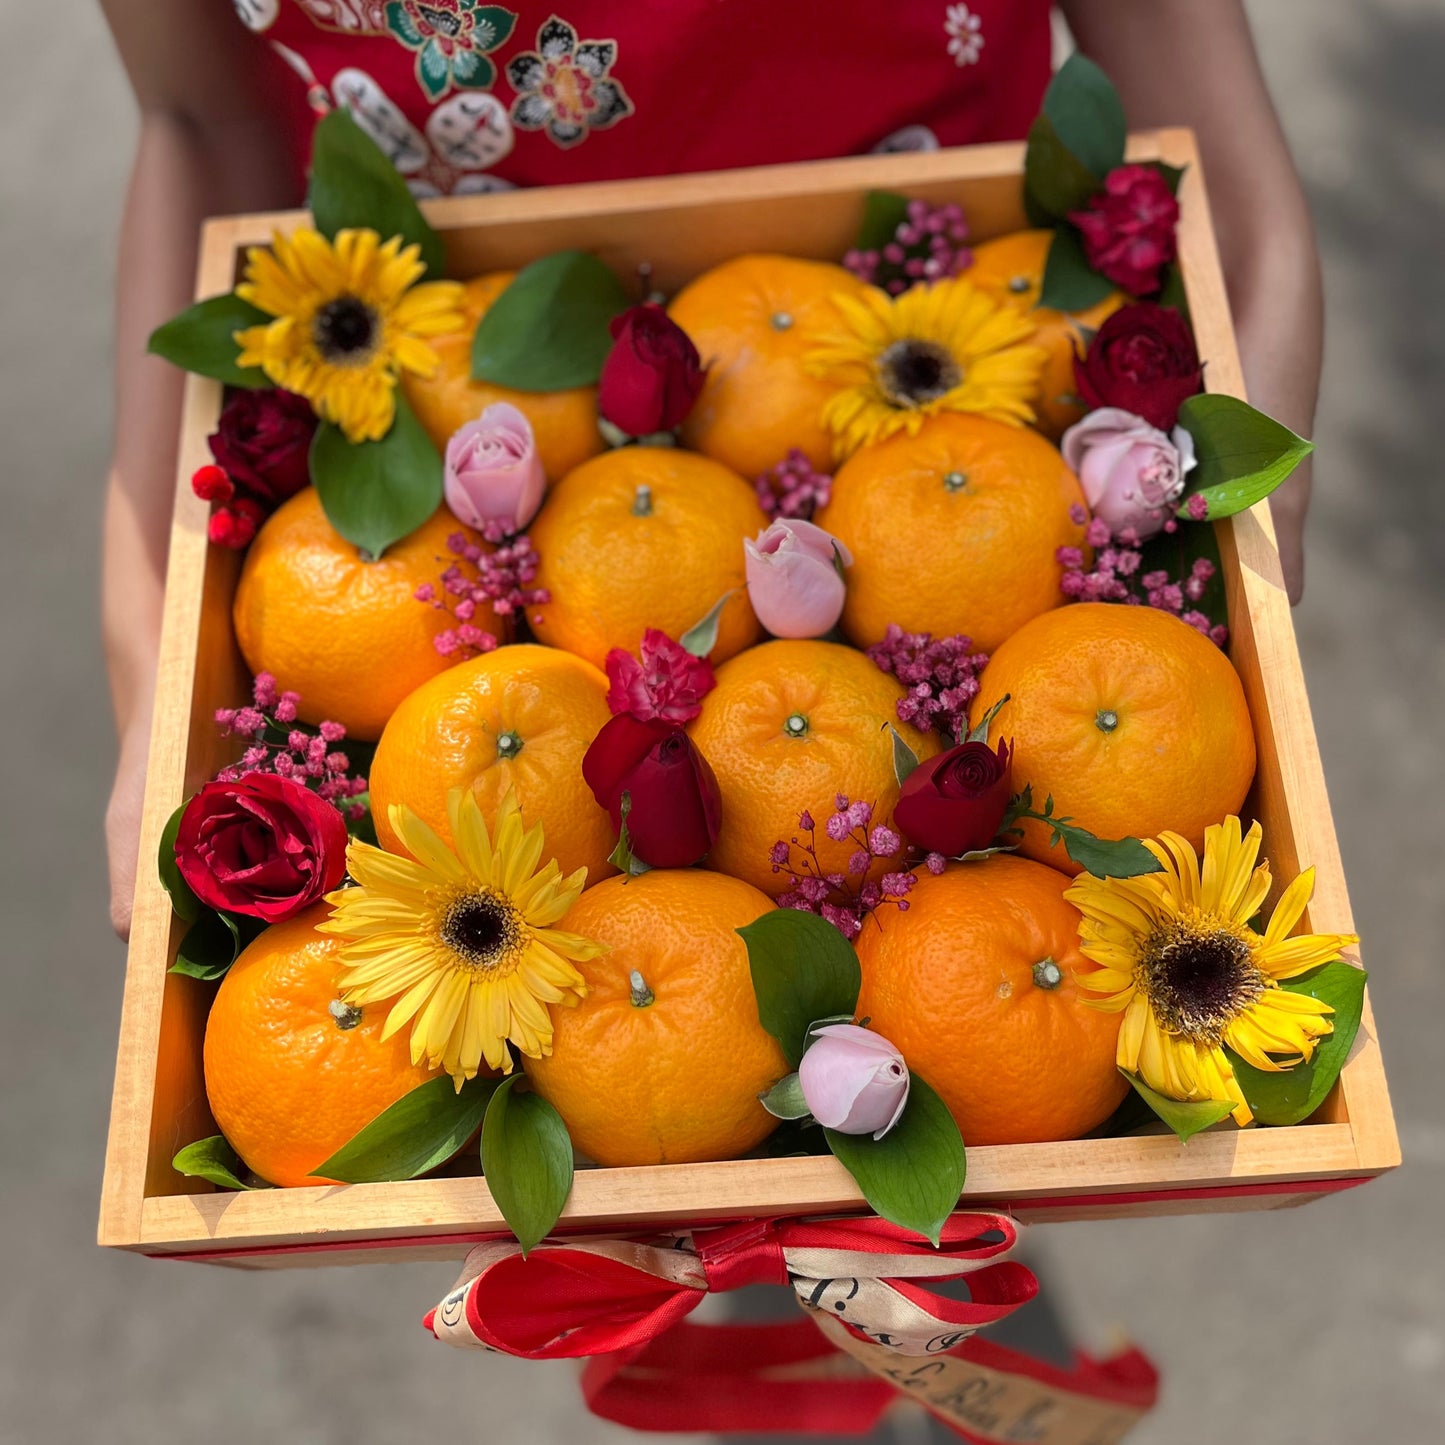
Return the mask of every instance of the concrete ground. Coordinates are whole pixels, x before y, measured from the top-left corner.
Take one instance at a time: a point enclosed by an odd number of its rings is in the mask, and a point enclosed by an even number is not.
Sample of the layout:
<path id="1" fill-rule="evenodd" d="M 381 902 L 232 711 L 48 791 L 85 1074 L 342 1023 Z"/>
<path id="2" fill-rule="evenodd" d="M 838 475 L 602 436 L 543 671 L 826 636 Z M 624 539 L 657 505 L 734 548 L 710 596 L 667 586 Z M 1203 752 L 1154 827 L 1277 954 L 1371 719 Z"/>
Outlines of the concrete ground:
<path id="1" fill-rule="evenodd" d="M 283 1439 L 296 1445 L 427 1439 L 603 1442 L 624 1436 L 585 1417 L 562 1368 L 458 1355 L 427 1342 L 416 1321 L 451 1277 L 444 1265 L 249 1275 L 98 1253 L 93 1241 L 123 958 L 106 925 L 99 823 L 113 754 L 95 625 L 97 526 L 108 440 L 111 244 L 133 125 L 129 99 L 95 7 L 1 0 L 0 107 L 8 140 L 0 173 L 0 427 L 8 511 L 0 528 L 0 664 L 10 742 L 0 753 L 0 887 L 6 938 L 0 1032 L 0 1250 L 0 1439 L 143 1445 Z M 1035 1232 L 1055 1299 L 1083 1335 L 1121 1323 L 1153 1352 L 1165 1371 L 1164 1398 L 1138 1445 L 1325 1445 L 1371 1439 L 1395 1445 L 1435 1445 L 1445 1434 L 1445 1264 L 1439 1231 L 1445 1155 L 1438 1072 L 1445 993 L 1445 890 L 1433 877 L 1445 804 L 1440 752 L 1445 604 L 1438 430 L 1445 384 L 1445 109 L 1445 10 L 1438 0 L 1255 0 L 1260 45 L 1317 209 L 1330 286 L 1330 338 L 1307 598 L 1296 614 L 1409 1166 L 1392 1178 L 1302 1211 L 1063 1227 Z"/>

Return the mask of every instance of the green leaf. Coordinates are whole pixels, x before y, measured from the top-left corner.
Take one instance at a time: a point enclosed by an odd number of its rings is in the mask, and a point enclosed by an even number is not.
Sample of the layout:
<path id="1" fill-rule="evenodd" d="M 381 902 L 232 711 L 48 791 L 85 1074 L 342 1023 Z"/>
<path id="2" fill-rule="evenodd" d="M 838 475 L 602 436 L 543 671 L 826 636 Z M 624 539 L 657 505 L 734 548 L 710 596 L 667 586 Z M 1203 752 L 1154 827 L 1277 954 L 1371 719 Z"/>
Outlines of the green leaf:
<path id="1" fill-rule="evenodd" d="M 202 907 L 199 900 L 181 875 L 176 861 L 175 844 L 180 824 L 186 806 L 183 802 L 171 815 L 163 831 L 158 850 L 157 866 L 161 884 L 169 896 L 174 913 L 185 922 L 193 922 L 198 916 Z"/>
<path id="2" fill-rule="evenodd" d="M 1173 263 L 1165 270 L 1163 284 L 1156 304 L 1176 309 L 1186 322 L 1190 322 L 1190 311 L 1182 271 L 1177 263 Z"/>
<path id="3" fill-rule="evenodd" d="M 481 1153 L 483 1172 L 494 1201 L 523 1248 L 524 1255 L 551 1231 L 565 1206 L 573 1178 L 573 1151 L 565 1124 L 554 1108 L 536 1092 L 517 1092 L 520 1075 L 513 1074 L 496 1087 L 487 1106 L 482 1130 Z"/>
<path id="4" fill-rule="evenodd" d="M 1237 1081 L 1259 1124 L 1292 1126 L 1308 1118 L 1322 1104 L 1347 1059 L 1360 1024 L 1367 975 L 1364 970 L 1338 960 L 1295 979 L 1281 981 L 1280 989 L 1323 1000 L 1333 1007 L 1334 1032 L 1319 1043 L 1311 1060 L 1280 1073 L 1258 1070 L 1227 1049 Z"/>
<path id="5" fill-rule="evenodd" d="M 737 590 L 731 589 L 718 599 L 703 618 L 686 630 L 678 641 L 684 650 L 699 658 L 707 658 L 717 645 L 720 622 L 724 609 Z"/>
<path id="6" fill-rule="evenodd" d="M 1061 223 L 1070 212 L 1084 208 L 1091 197 L 1102 188 L 1102 177 L 1096 174 L 1065 145 L 1047 114 L 1040 113 L 1029 130 L 1025 162 L 1025 192 L 1035 224 Z"/>
<path id="7" fill-rule="evenodd" d="M 1186 167 L 1177 167 L 1162 161 L 1147 162 L 1148 167 L 1157 171 L 1165 181 L 1171 193 L 1177 195 Z"/>
<path id="8" fill-rule="evenodd" d="M 919 764 L 919 757 L 894 726 L 889 722 L 887 729 L 891 735 L 893 766 L 897 783 L 901 787 Z"/>
<path id="9" fill-rule="evenodd" d="M 548 255 L 522 269 L 486 312 L 473 337 L 472 378 L 527 391 L 547 392 L 595 384 L 612 344 L 609 322 L 629 305 L 629 295 L 614 273 L 593 255 L 576 249 Z"/>
<path id="10" fill-rule="evenodd" d="M 1058 70 L 1044 94 L 1043 111 L 1061 141 L 1083 166 L 1101 178 L 1124 162 L 1127 131 L 1126 119 L 1121 99 L 1105 72 L 1080 52 L 1075 52 Z"/>
<path id="11" fill-rule="evenodd" d="M 1006 703 L 1010 701 L 1011 695 L 1006 692 L 988 709 L 977 725 L 968 730 L 965 741 L 988 743 L 990 728 L 997 714 Z"/>
<path id="12" fill-rule="evenodd" d="M 244 1166 L 239 1157 L 222 1135 L 214 1135 L 183 1147 L 173 1158 L 172 1168 L 184 1176 L 202 1178 L 223 1188 L 238 1191 L 249 1191 L 263 1186 L 247 1184 L 239 1175 Z"/>
<path id="13" fill-rule="evenodd" d="M 1070 859 L 1095 877 L 1130 877 L 1162 870 L 1160 863 L 1138 839 L 1130 837 L 1116 840 L 1100 839 L 1088 831 L 1064 820 L 1049 820 L 1054 829 L 1054 841 L 1062 841 Z"/>
<path id="14" fill-rule="evenodd" d="M 882 190 L 869 190 L 865 196 L 863 217 L 854 244 L 856 249 L 862 251 L 879 251 L 894 239 L 897 229 L 906 221 L 908 199 L 902 195 Z"/>
<path id="15" fill-rule="evenodd" d="M 146 349 L 187 371 L 219 380 L 230 385 L 248 388 L 265 388 L 272 384 L 260 367 L 239 367 L 236 359 L 240 351 L 233 337 L 237 331 L 268 322 L 273 318 L 230 292 L 195 303 L 152 332 Z"/>
<path id="16" fill-rule="evenodd" d="M 1188 576 L 1196 559 L 1205 558 L 1213 564 L 1215 571 L 1206 584 L 1202 597 L 1187 604 L 1189 608 L 1203 612 L 1213 624 L 1228 624 L 1228 610 L 1223 571 L 1214 525 L 1207 523 L 1181 525 L 1172 533 L 1161 531 L 1143 542 L 1137 576 L 1163 569 L 1171 578 L 1182 579 Z"/>
<path id="17" fill-rule="evenodd" d="M 794 1072 L 787 1075 L 758 1098 L 769 1113 L 780 1119 L 791 1120 L 807 1117 L 810 1111 L 802 1092 L 799 1074 Z"/>
<path id="18" fill-rule="evenodd" d="M 782 907 L 765 913 L 752 923 L 738 930 L 747 946 L 752 983 L 762 1026 L 778 1041 L 792 1069 L 799 1067 L 809 1031 L 815 1021 L 828 1016 L 853 1016 L 861 983 L 861 973 L 854 948 L 831 923 L 816 915 Z"/>
<path id="19" fill-rule="evenodd" d="M 413 532 L 434 514 L 443 497 L 442 457 L 404 399 L 398 392 L 394 424 L 379 442 L 350 443 L 336 425 L 321 422 L 312 441 L 309 460 L 312 479 L 331 527 L 372 559 L 378 559 L 389 545 Z"/>
<path id="20" fill-rule="evenodd" d="M 891 1222 L 918 1233 L 938 1246 L 942 1227 L 960 1199 L 966 1176 L 965 1149 L 957 1126 L 942 1099 L 916 1074 L 911 1076 L 908 1102 L 897 1125 L 878 1141 L 867 1135 L 852 1135 L 824 1129 L 824 1135 L 834 1156 L 844 1165 L 875 1212 Z"/>
<path id="21" fill-rule="evenodd" d="M 1314 449 L 1314 445 L 1238 398 L 1220 394 L 1204 394 L 1188 399 L 1180 409 L 1179 423 L 1193 436 L 1198 463 L 1189 475 L 1188 496 L 1203 495 L 1208 503 L 1208 519 L 1215 520 L 1242 512 L 1270 495 Z M 1187 498 L 1180 503 L 1177 516 L 1189 518 Z"/>
<path id="22" fill-rule="evenodd" d="M 204 907 L 179 944 L 177 957 L 169 972 L 206 981 L 214 981 L 224 976 L 244 948 L 264 931 L 266 925 L 259 920 L 210 909 Z"/>
<path id="23" fill-rule="evenodd" d="M 451 1077 L 444 1075 L 426 1081 L 396 1101 L 310 1174 L 315 1178 L 352 1183 L 412 1180 L 451 1159 L 466 1143 L 481 1123 L 497 1081 L 478 1077 L 464 1083 L 458 1092 Z"/>
<path id="24" fill-rule="evenodd" d="M 632 804 L 630 791 L 624 791 L 620 801 L 620 825 L 618 842 L 607 860 L 629 877 L 639 876 L 651 870 L 651 866 L 633 853 L 628 822 Z"/>
<path id="25" fill-rule="evenodd" d="M 1229 1101 L 1208 1100 L 1191 1102 L 1182 1102 L 1169 1099 L 1153 1091 L 1138 1078 L 1124 1070 L 1119 1070 L 1155 1114 L 1185 1143 L 1196 1134 L 1230 1116 L 1234 1105 Z"/>
<path id="26" fill-rule="evenodd" d="M 1113 284 L 1089 267 L 1078 233 L 1067 224 L 1057 228 L 1047 256 L 1038 306 L 1066 312 L 1076 312 L 1085 310 L 1108 297 L 1114 290 Z"/>
<path id="27" fill-rule="evenodd" d="M 331 239 L 346 228 L 366 228 L 376 231 L 384 241 L 398 234 L 406 244 L 418 244 L 427 271 L 434 280 L 443 274 L 444 254 L 440 238 L 423 216 L 405 182 L 381 149 L 369 138 L 344 107 L 337 107 L 320 120 L 314 128 L 311 173 L 307 202 L 318 230 Z"/>

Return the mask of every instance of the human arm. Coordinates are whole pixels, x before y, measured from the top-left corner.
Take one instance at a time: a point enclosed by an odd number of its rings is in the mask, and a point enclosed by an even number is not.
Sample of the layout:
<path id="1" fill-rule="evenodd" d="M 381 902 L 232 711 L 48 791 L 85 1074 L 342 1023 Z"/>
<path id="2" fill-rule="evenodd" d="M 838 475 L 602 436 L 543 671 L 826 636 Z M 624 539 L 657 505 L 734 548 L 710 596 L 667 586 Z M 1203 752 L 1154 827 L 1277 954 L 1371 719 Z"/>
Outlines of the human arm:
<path id="1" fill-rule="evenodd" d="M 1304 436 L 1312 429 L 1321 366 L 1323 309 L 1319 261 L 1305 197 L 1261 71 L 1242 0 L 1062 0 L 1061 6 L 1081 50 L 1106 71 L 1120 92 L 1131 129 L 1188 124 L 1198 139 L 1249 396 L 1252 403 Z M 1303 530 L 1312 477 L 1308 461 L 1270 499 L 1290 601 L 1299 601 L 1304 579 Z"/>
<path id="2" fill-rule="evenodd" d="M 174 367 L 144 353 L 149 332 L 192 300 L 198 226 L 208 214 L 279 207 L 295 199 L 283 139 L 260 99 L 254 63 L 260 48 L 237 24 L 229 6 L 183 0 L 101 0 L 140 109 L 140 131 L 120 230 L 115 327 L 115 430 L 103 529 L 102 614 L 106 656 L 119 745 L 117 770 L 106 817 L 112 922 L 123 938 L 128 931 L 155 678 L 183 377 Z"/>

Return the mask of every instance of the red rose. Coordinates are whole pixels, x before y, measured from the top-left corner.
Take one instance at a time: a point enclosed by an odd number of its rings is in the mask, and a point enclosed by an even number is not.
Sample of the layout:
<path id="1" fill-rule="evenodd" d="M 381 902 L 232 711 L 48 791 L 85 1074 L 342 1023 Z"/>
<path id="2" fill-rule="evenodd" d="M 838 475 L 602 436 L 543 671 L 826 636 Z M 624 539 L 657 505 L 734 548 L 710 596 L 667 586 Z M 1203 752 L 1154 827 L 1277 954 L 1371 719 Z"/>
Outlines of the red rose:
<path id="1" fill-rule="evenodd" d="M 1011 798 L 1011 757 L 1009 743 L 1001 742 L 996 753 L 984 742 L 965 742 L 918 764 L 903 785 L 893 816 L 894 824 L 915 847 L 952 858 L 993 844 Z"/>
<path id="2" fill-rule="evenodd" d="M 609 811 L 614 828 L 621 829 L 623 794 L 631 796 L 627 824 L 632 851 L 639 860 L 657 868 L 687 867 L 703 858 L 715 842 L 720 824 L 719 788 L 713 770 L 681 727 L 660 719 L 642 721 L 625 712 L 608 720 L 584 755 L 582 773 L 600 805 Z"/>
<path id="3" fill-rule="evenodd" d="M 1178 311 L 1146 301 L 1122 307 L 1103 322 L 1084 357 L 1075 357 L 1074 368 L 1078 394 L 1090 409 L 1119 408 L 1143 419 L 1160 431 L 1169 432 L 1176 424 L 1181 403 L 1203 390 L 1202 368 L 1190 327 Z"/>
<path id="4" fill-rule="evenodd" d="M 175 842 L 176 863 L 184 880 L 203 903 L 215 909 L 259 918 L 270 924 L 288 919 L 339 885 L 344 873 L 348 831 L 339 809 L 298 782 L 272 773 L 252 772 L 233 782 L 208 782 L 186 805 Z"/>
<path id="5" fill-rule="evenodd" d="M 614 344 L 605 361 L 599 380 L 598 407 L 602 416 L 630 437 L 669 431 L 679 426 L 694 405 L 706 377 L 696 347 L 684 331 L 657 304 L 649 303 L 629 308 L 610 323 Z"/>
<path id="6" fill-rule="evenodd" d="M 1122 165 L 1105 176 L 1104 189 L 1089 200 L 1088 209 L 1069 213 L 1068 219 L 1079 229 L 1088 265 L 1131 296 L 1147 296 L 1158 292 L 1163 282 L 1163 270 L 1176 256 L 1175 228 L 1180 214 L 1178 204 L 1161 172 L 1144 165 Z"/>
<path id="7" fill-rule="evenodd" d="M 216 432 L 207 437 L 211 453 L 235 485 L 273 508 L 309 484 L 309 451 L 317 420 L 310 406 L 303 398 L 279 389 L 244 389 L 235 391 L 220 413 Z"/>

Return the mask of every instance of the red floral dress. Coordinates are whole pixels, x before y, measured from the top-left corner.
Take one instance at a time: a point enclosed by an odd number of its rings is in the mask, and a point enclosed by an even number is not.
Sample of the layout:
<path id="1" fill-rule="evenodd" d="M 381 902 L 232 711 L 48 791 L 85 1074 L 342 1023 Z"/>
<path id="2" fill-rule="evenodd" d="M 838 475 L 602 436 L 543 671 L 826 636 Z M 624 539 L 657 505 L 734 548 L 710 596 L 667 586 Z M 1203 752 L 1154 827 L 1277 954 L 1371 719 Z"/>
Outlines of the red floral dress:
<path id="1" fill-rule="evenodd" d="M 864 5 L 843 0 L 569 0 L 518 9 L 471 0 L 232 0 L 243 23 L 272 47 L 271 101 L 293 116 L 299 162 L 305 159 L 313 117 L 343 104 L 387 153 L 417 194 L 430 195 L 732 167 L 892 149 L 916 149 L 1020 137 L 1037 111 L 1050 68 L 1049 0 L 902 0 Z"/>

